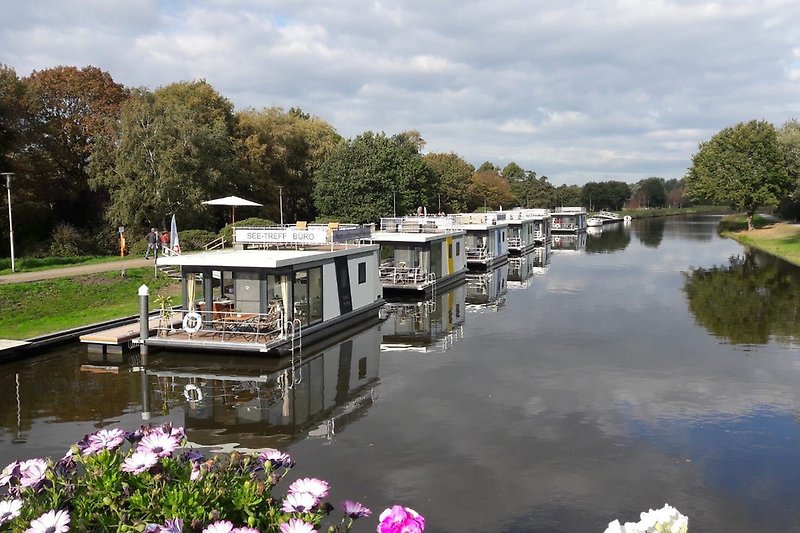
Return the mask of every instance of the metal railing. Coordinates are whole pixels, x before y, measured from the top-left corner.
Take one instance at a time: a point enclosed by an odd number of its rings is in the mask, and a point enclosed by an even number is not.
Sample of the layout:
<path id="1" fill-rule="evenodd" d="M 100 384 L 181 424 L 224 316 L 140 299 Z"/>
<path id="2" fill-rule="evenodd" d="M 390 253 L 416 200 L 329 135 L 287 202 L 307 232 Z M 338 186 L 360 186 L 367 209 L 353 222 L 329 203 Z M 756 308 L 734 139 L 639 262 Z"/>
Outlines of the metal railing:
<path id="1" fill-rule="evenodd" d="M 379 270 L 381 281 L 386 283 L 399 284 L 417 284 L 435 281 L 435 274 L 426 272 L 425 268 L 417 267 L 401 267 L 382 266 Z"/>
<path id="2" fill-rule="evenodd" d="M 157 329 L 157 335 L 162 337 L 182 333 L 188 334 L 189 338 L 201 337 L 205 340 L 209 337 L 218 337 L 221 341 L 231 340 L 262 343 L 278 338 L 283 338 L 286 334 L 283 309 L 275 306 L 266 313 L 247 313 L 243 312 L 215 310 L 209 311 L 196 308 L 192 310 L 184 309 L 174 309 L 162 314 Z M 187 315 L 193 320 L 186 320 Z M 183 321 L 177 321 L 181 316 Z"/>
<path id="3" fill-rule="evenodd" d="M 226 243 L 224 235 L 217 238 L 204 245 L 204 249 L 207 251 L 218 249 L 224 249 Z"/>

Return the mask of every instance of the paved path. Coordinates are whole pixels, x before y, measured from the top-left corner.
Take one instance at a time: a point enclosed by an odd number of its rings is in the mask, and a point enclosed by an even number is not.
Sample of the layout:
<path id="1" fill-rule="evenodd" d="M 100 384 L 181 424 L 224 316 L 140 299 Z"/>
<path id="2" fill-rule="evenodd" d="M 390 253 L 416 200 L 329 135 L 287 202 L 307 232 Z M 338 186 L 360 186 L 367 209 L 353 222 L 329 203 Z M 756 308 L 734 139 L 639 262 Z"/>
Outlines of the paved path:
<path id="1" fill-rule="evenodd" d="M 148 260 L 141 258 L 123 260 L 50 269 L 41 271 L 17 273 L 0 276 L 0 284 L 20 283 L 67 277 L 71 277 L 102 272 L 152 266 L 154 262 L 152 258 Z"/>

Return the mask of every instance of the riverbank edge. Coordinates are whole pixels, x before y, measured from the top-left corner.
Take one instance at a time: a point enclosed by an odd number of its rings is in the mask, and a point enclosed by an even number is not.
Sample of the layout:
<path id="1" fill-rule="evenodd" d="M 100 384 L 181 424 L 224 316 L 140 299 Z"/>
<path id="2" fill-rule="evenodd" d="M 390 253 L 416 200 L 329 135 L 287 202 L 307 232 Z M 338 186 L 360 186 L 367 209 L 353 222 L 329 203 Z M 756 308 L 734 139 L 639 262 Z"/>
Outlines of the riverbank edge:
<path id="1" fill-rule="evenodd" d="M 800 224 L 784 221 L 777 221 L 765 228 L 739 231 L 727 230 L 720 233 L 722 237 L 730 238 L 744 245 L 764 252 L 784 260 L 800 267 Z M 764 229 L 773 229 L 779 227 L 779 231 L 765 232 Z"/>

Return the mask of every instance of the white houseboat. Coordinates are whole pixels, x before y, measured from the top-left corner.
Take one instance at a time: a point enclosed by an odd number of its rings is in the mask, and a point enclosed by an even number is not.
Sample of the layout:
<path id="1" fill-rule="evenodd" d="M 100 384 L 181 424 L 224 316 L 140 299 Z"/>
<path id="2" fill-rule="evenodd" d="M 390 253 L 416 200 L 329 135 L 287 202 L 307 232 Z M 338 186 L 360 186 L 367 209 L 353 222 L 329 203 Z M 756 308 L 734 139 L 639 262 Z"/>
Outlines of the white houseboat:
<path id="1" fill-rule="evenodd" d="M 467 264 L 468 268 L 478 270 L 487 270 L 508 261 L 508 244 L 507 240 L 508 226 L 505 213 L 501 212 L 489 212 L 451 215 L 455 227 L 466 230 L 466 240 Z"/>
<path id="2" fill-rule="evenodd" d="M 552 219 L 552 226 L 551 230 L 553 234 L 576 233 L 584 231 L 587 227 L 587 213 L 585 209 L 581 207 L 558 207 L 551 213 Z"/>
<path id="3" fill-rule="evenodd" d="M 424 298 L 463 282 L 467 269 L 465 241 L 466 232 L 448 224 L 437 224 L 437 220 L 445 220 L 440 217 L 406 217 L 402 218 L 381 218 L 380 231 L 373 231 L 371 241 L 380 245 L 380 278 L 385 294 L 401 294 Z"/>
<path id="4" fill-rule="evenodd" d="M 311 343 L 357 323 L 377 318 L 379 307 L 384 303 L 378 268 L 378 245 L 357 243 L 370 237 L 370 227 L 340 227 L 334 224 L 323 226 L 299 224 L 294 226 L 235 229 L 235 248 L 230 251 L 217 251 L 158 258 L 158 266 L 180 267 L 182 279 L 182 303 L 180 311 L 169 309 L 155 336 L 143 335 L 137 342 L 144 345 L 178 349 L 255 352 L 276 355 L 304 343 Z M 175 313 L 183 319 L 175 326 Z"/>
<path id="5" fill-rule="evenodd" d="M 503 213 L 508 224 L 508 251 L 510 255 L 524 255 L 537 246 L 542 246 L 550 240 L 551 228 L 551 217 L 548 209 L 515 209 L 497 213 Z"/>

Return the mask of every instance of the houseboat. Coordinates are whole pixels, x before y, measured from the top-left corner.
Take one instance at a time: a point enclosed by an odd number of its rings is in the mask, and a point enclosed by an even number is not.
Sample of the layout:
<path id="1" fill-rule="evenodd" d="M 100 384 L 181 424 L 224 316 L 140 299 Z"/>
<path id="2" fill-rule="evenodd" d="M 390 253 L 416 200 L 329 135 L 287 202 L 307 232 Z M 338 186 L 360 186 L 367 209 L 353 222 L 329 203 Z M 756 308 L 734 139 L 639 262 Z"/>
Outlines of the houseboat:
<path id="1" fill-rule="evenodd" d="M 476 213 L 451 215 L 455 227 L 466 231 L 466 255 L 467 265 L 470 270 L 486 271 L 508 261 L 508 244 L 507 240 L 508 224 L 505 213 L 501 212 L 489 212 L 487 213 Z"/>
<path id="2" fill-rule="evenodd" d="M 440 217 L 381 218 L 380 230 L 372 232 L 371 242 L 380 245 L 380 278 L 385 295 L 402 295 L 425 298 L 436 292 L 441 292 L 454 285 L 463 283 L 467 268 L 465 241 L 466 232 L 450 224 L 436 224 Z"/>
<path id="3" fill-rule="evenodd" d="M 551 230 L 550 226 L 551 218 L 548 209 L 514 209 L 509 211 L 499 212 L 505 214 L 505 219 L 508 224 L 508 233 L 507 238 L 509 255 L 516 256 L 524 255 L 537 246 L 542 246 L 549 241 Z"/>
<path id="4" fill-rule="evenodd" d="M 553 234 L 562 234 L 577 233 L 585 231 L 587 224 L 587 213 L 585 209 L 581 207 L 558 207 L 551 213 L 552 219 L 552 226 L 551 230 Z"/>
<path id="5" fill-rule="evenodd" d="M 444 352 L 463 336 L 463 327 L 465 319 L 466 284 L 462 283 L 443 292 L 438 292 L 429 299 L 411 302 L 402 300 L 387 302 L 380 312 L 383 320 L 380 326 L 383 334 L 381 350 L 388 351 Z"/>
<path id="6" fill-rule="evenodd" d="M 180 267 L 182 286 L 182 304 L 180 310 L 164 308 L 165 319 L 155 335 L 143 334 L 136 343 L 151 346 L 178 349 L 251 352 L 279 355 L 304 343 L 311 343 L 355 324 L 377 318 L 379 307 L 384 303 L 378 268 L 378 244 L 359 244 L 370 237 L 371 227 L 349 227 L 299 224 L 295 226 L 283 226 L 235 229 L 233 250 L 205 252 L 158 258 L 157 266 Z M 182 318 L 176 328 L 173 316 L 176 312 Z"/>

